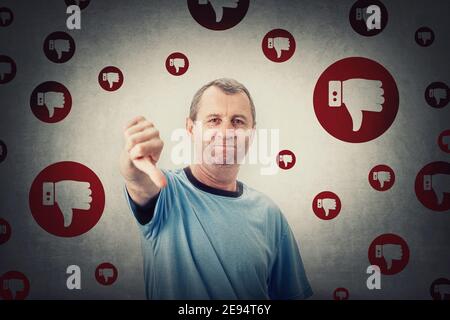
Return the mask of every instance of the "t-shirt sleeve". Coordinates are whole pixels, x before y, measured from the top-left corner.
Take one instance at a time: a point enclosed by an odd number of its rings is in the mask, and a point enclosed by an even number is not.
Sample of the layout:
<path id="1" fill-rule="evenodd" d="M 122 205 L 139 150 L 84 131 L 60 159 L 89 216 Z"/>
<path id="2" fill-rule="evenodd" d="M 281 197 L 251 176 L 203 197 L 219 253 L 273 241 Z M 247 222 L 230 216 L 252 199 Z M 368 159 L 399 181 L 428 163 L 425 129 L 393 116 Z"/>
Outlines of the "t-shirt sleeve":
<path id="1" fill-rule="evenodd" d="M 305 299 L 309 297 L 313 294 L 312 290 L 306 275 L 298 247 L 294 235 L 287 224 L 285 231 L 280 240 L 277 253 L 273 264 L 269 281 L 269 295 L 271 299 L 280 300 L 288 300 Z"/>
<path id="2" fill-rule="evenodd" d="M 148 239 L 156 236 L 166 220 L 170 205 L 174 198 L 175 188 L 175 184 L 173 175 L 170 171 L 162 170 L 166 177 L 167 181 L 167 186 L 161 189 L 157 196 L 144 206 L 139 206 L 131 199 L 125 186 L 124 189 L 125 196 L 130 210 L 136 219 L 143 236 Z"/>

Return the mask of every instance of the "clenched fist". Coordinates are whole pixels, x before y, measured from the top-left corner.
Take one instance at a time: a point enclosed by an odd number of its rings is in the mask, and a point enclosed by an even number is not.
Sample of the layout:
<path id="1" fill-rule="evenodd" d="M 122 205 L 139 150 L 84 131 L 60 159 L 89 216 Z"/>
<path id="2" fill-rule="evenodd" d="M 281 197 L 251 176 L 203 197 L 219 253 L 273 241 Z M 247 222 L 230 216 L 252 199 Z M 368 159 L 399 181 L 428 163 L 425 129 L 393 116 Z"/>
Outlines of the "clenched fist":
<path id="1" fill-rule="evenodd" d="M 155 166 L 161 154 L 164 144 L 159 135 L 159 131 L 155 127 L 153 123 L 141 116 L 139 116 L 130 121 L 126 126 L 124 130 L 125 142 L 125 147 L 121 154 L 120 165 L 121 172 L 126 181 L 127 188 L 133 200 L 139 204 L 145 204 L 148 200 L 159 192 L 159 190 L 167 185 L 167 181 L 161 170 Z"/>

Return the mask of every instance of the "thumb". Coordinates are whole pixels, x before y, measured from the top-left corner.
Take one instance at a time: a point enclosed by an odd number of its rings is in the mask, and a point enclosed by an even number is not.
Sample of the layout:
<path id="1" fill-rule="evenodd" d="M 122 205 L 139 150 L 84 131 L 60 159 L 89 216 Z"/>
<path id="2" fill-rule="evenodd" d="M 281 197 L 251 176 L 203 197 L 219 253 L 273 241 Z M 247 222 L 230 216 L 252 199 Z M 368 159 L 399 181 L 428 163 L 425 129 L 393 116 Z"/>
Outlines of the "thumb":
<path id="1" fill-rule="evenodd" d="M 329 208 L 328 207 L 324 207 L 325 215 L 326 216 L 328 217 L 329 213 Z"/>
<path id="2" fill-rule="evenodd" d="M 281 56 L 281 49 L 279 48 L 275 48 L 277 54 L 277 58 L 280 58 Z"/>
<path id="3" fill-rule="evenodd" d="M 387 269 L 390 270 L 392 266 L 392 259 L 388 258 L 385 258 L 387 266 Z"/>
<path id="4" fill-rule="evenodd" d="M 63 203 L 58 203 L 58 206 L 60 210 L 63 215 L 64 225 L 65 228 L 67 228 L 71 225 L 73 216 L 72 208 L 67 205 Z"/>
<path id="5" fill-rule="evenodd" d="M 156 166 L 152 161 L 150 157 L 146 157 L 134 161 L 140 161 L 140 169 L 148 175 L 155 185 L 159 187 L 159 188 L 163 188 L 167 185 L 167 181 L 165 176 L 163 172 L 158 168 Z"/>
<path id="6" fill-rule="evenodd" d="M 384 186 L 384 181 L 382 178 L 380 181 L 379 179 L 380 184 L 380 188 L 383 188 Z"/>

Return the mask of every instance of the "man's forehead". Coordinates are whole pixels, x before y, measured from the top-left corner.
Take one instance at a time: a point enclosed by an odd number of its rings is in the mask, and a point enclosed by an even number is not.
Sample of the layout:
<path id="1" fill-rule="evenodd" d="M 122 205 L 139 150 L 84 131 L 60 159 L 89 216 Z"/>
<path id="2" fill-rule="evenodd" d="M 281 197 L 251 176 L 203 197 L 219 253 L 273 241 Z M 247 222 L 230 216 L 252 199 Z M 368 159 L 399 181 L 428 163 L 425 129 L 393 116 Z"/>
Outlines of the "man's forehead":
<path id="1" fill-rule="evenodd" d="M 221 114 L 228 113 L 251 114 L 251 109 L 250 100 L 244 92 L 240 92 L 232 94 L 228 94 L 224 92 L 219 88 L 213 86 L 205 90 L 199 102 L 199 112 L 206 115 L 211 114 Z"/>

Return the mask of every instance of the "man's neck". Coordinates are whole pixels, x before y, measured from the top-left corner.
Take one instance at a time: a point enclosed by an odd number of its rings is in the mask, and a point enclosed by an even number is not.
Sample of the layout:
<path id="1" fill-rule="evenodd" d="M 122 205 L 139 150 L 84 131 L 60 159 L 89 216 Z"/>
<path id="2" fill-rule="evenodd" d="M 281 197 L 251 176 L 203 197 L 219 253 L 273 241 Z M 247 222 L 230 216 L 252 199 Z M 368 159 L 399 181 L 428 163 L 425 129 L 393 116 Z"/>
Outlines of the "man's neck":
<path id="1" fill-rule="evenodd" d="M 214 188 L 233 192 L 237 190 L 237 178 L 239 167 L 237 166 L 223 166 L 223 167 L 211 165 L 212 166 L 207 166 L 200 164 L 194 164 L 190 166 L 190 168 L 193 176 L 198 180 L 204 184 Z"/>

